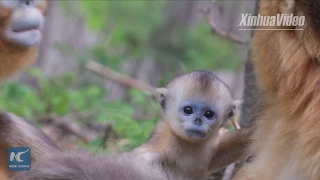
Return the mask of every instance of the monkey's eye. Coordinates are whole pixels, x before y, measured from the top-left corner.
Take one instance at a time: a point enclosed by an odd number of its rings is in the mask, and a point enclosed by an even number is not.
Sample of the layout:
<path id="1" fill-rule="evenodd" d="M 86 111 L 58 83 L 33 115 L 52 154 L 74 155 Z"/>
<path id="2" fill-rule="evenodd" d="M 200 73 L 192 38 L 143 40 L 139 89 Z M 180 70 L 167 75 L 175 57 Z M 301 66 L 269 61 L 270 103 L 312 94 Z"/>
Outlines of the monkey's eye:
<path id="1" fill-rule="evenodd" d="M 0 6 L 11 8 L 13 8 L 17 6 L 19 2 L 16 0 L 0 0 Z"/>
<path id="2" fill-rule="evenodd" d="M 214 112 L 211 110 L 207 110 L 204 114 L 205 117 L 209 119 L 210 119 L 214 116 Z"/>
<path id="3" fill-rule="evenodd" d="M 193 109 L 189 106 L 187 106 L 183 108 L 185 114 L 189 115 L 193 113 Z"/>

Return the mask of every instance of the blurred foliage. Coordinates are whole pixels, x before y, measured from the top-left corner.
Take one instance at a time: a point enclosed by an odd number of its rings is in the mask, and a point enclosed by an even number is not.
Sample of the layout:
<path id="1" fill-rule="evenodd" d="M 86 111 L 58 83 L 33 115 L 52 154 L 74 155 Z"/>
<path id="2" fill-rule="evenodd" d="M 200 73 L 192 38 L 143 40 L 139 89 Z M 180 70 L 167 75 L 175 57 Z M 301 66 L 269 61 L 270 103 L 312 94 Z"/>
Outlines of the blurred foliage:
<path id="1" fill-rule="evenodd" d="M 52 78 L 46 78 L 39 69 L 34 68 L 30 71 L 30 75 L 36 79 L 38 83 L 38 88 L 34 88 L 25 84 L 17 83 L 7 83 L 3 85 L 0 94 L 0 109 L 5 109 L 6 111 L 13 112 L 22 117 L 29 119 L 34 121 L 49 114 L 53 114 L 61 117 L 78 112 L 82 112 L 84 116 L 74 119 L 67 120 L 77 121 L 84 124 L 87 121 L 94 120 L 98 123 L 111 123 L 116 134 L 121 138 L 129 140 L 129 143 L 120 148 L 123 150 L 128 150 L 144 142 L 150 134 L 159 118 L 157 103 L 151 100 L 147 100 L 149 97 L 141 92 L 132 90 L 132 99 L 129 101 L 108 101 L 104 100 L 106 92 L 102 87 L 93 84 L 84 86 L 81 81 L 71 74 L 67 74 Z M 154 113 L 152 119 L 134 119 L 135 112 L 133 106 L 145 106 L 145 111 Z M 100 142 L 101 136 L 91 144 L 87 145 L 87 148 L 95 149 L 100 148 L 94 144 Z"/>
<path id="2" fill-rule="evenodd" d="M 173 1 L 113 1 L 97 0 L 93 1 L 85 0 L 82 1 L 57 1 L 66 17 L 77 16 L 83 19 L 87 28 L 99 35 L 99 39 L 94 46 L 82 52 L 77 52 L 70 44 L 56 44 L 53 48 L 68 54 L 74 54 L 75 59 L 80 63 L 92 59 L 97 61 L 114 69 L 120 69 L 123 62 L 128 60 L 137 61 L 149 57 L 156 61 L 165 76 L 158 80 L 160 85 L 176 74 L 177 70 L 189 71 L 196 69 L 235 69 L 239 66 L 239 62 L 235 57 L 232 43 L 212 35 L 211 31 L 207 24 L 203 21 L 187 25 L 182 23 L 179 19 L 173 20 L 175 11 L 172 5 Z M 114 101 L 107 101 L 109 93 L 105 90 L 104 81 L 95 81 L 88 73 L 82 74 L 74 72 L 60 76 L 47 78 L 39 69 L 31 69 L 30 74 L 38 83 L 30 85 L 19 82 L 7 83 L 1 86 L 0 97 L 0 109 L 13 112 L 21 116 L 34 121 L 40 117 L 52 114 L 59 116 L 67 116 L 75 112 L 89 113 L 88 117 L 75 118 L 71 120 L 84 124 L 89 121 L 94 121 L 98 123 L 112 123 L 116 134 L 123 139 L 127 139 L 129 143 L 119 148 L 127 150 L 137 146 L 146 140 L 159 119 L 159 108 L 156 102 L 142 92 L 130 89 L 128 94 L 125 98 Z M 101 142 L 102 137 L 98 137 L 94 142 L 82 146 L 95 151 Z"/>
<path id="3" fill-rule="evenodd" d="M 99 42 L 91 50 L 87 55 L 87 59 L 99 60 L 103 64 L 107 65 L 113 68 L 118 68 L 121 61 L 134 60 L 140 60 L 147 56 L 152 57 L 160 64 L 162 69 L 170 73 L 165 73 L 169 78 L 175 75 L 176 69 L 180 67 L 187 71 L 198 69 L 235 69 L 239 67 L 239 61 L 235 56 L 233 52 L 233 45 L 225 39 L 214 36 L 209 27 L 204 20 L 194 23 L 190 25 L 184 24 L 174 17 L 175 10 L 172 5 L 175 1 L 108 1 L 96 0 L 94 2 L 84 0 L 77 3 L 77 8 L 75 8 L 74 2 L 62 1 L 61 5 L 68 12 L 72 10 L 77 12 L 84 20 L 89 29 L 100 34 Z M 181 4 L 186 2 L 177 2 Z"/>

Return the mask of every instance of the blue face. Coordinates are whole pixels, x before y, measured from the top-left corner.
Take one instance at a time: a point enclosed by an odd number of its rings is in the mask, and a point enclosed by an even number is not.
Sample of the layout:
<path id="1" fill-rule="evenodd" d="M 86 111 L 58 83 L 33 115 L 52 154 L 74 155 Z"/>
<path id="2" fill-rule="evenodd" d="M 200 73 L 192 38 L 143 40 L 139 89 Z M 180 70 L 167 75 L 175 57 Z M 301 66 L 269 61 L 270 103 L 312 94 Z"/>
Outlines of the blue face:
<path id="1" fill-rule="evenodd" d="M 211 104 L 206 103 L 198 101 L 194 101 L 190 100 L 188 101 L 184 101 L 179 107 L 179 117 L 182 122 L 186 135 L 191 138 L 198 139 L 205 138 L 205 137 L 212 126 L 216 123 L 218 118 L 218 114 L 216 108 Z"/>
<path id="2" fill-rule="evenodd" d="M 42 0 L 0 0 L 0 7 L 6 7 L 13 10 L 10 20 L 4 32 L 4 35 L 7 40 L 24 47 L 28 47 L 33 46 L 39 43 L 41 39 L 41 33 L 40 31 L 44 21 L 44 18 L 41 11 L 36 7 L 39 4 L 46 2 Z"/>

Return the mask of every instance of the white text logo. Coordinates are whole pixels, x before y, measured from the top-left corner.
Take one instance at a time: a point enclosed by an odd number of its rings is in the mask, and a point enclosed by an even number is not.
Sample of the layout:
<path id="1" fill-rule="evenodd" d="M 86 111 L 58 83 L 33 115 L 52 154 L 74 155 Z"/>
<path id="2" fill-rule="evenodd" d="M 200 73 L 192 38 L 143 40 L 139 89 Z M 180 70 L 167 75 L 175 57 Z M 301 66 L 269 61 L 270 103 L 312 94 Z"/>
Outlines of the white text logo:
<path id="1" fill-rule="evenodd" d="M 296 27 L 300 27 L 304 26 L 305 22 L 305 16 L 294 16 L 293 14 L 287 15 L 289 14 L 278 14 L 275 16 L 263 16 L 260 14 L 259 14 L 256 16 L 254 16 L 250 14 L 241 14 L 241 20 L 239 24 L 240 27 L 258 27 L 256 26 L 263 27 L 277 27 L 281 26 Z M 295 29 L 298 30 L 304 30 L 302 29 Z"/>

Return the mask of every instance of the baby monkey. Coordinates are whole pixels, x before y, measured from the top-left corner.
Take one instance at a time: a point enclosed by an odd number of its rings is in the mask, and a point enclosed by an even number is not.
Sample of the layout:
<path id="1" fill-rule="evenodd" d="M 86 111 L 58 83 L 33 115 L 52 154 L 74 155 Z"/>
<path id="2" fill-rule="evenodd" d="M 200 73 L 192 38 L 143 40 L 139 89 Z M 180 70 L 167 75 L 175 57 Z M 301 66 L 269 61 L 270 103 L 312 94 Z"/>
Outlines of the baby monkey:
<path id="1" fill-rule="evenodd" d="M 133 152 L 142 157 L 151 163 L 161 167 L 167 175 L 173 179 L 187 179 L 194 180 L 205 179 L 209 172 L 214 172 L 235 161 L 240 160 L 247 142 L 250 131 L 246 130 L 240 130 L 236 133 L 230 132 L 220 137 L 218 131 L 227 121 L 234 117 L 235 111 L 235 104 L 233 100 L 231 92 L 226 84 L 211 72 L 207 71 L 195 71 L 190 73 L 179 76 L 170 81 L 166 87 L 158 90 L 160 94 L 160 101 L 163 111 L 162 121 L 157 125 L 149 140 L 143 145 L 135 149 Z"/>
<path id="2" fill-rule="evenodd" d="M 232 96 L 229 89 L 225 83 L 212 73 L 208 71 L 196 71 L 179 76 L 170 81 L 166 87 L 158 89 L 163 115 L 162 120 L 158 124 L 147 142 L 132 151 L 122 153 L 112 158 L 96 158 L 88 153 L 72 152 L 65 152 L 53 154 L 51 159 L 38 163 L 28 172 L 21 173 L 14 179 L 18 180 L 39 179 L 80 179 L 92 179 L 114 179 L 121 176 L 121 179 L 135 179 L 202 180 L 206 179 L 209 172 L 214 172 L 234 162 L 244 158 L 244 150 L 248 143 L 250 131 L 244 129 L 226 133 L 220 136 L 218 131 L 229 119 L 233 118 L 235 111 L 235 107 Z M 86 167 L 88 163 L 91 167 Z M 92 159 L 100 159 L 96 161 Z"/>

